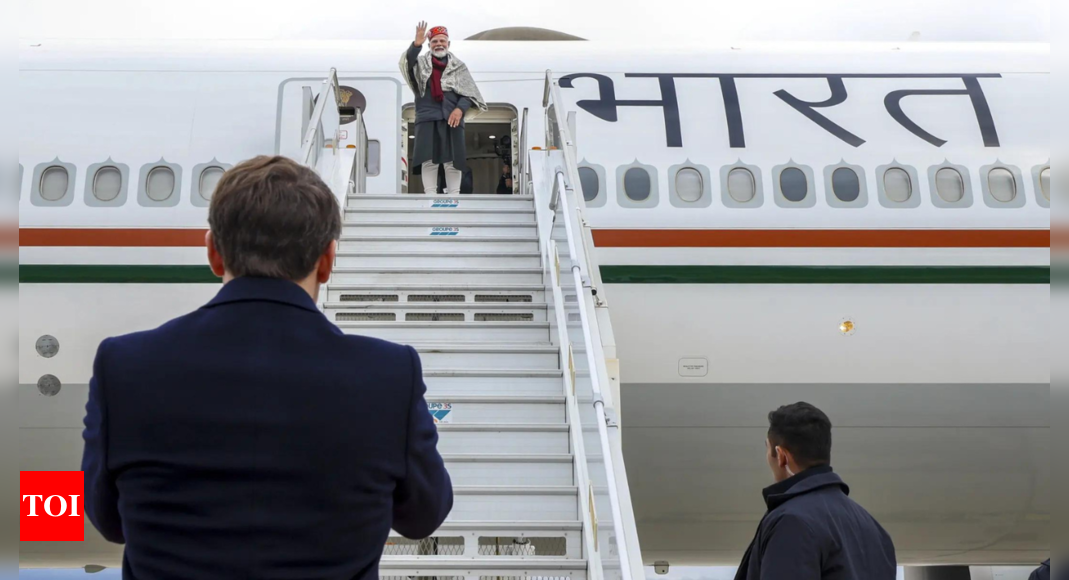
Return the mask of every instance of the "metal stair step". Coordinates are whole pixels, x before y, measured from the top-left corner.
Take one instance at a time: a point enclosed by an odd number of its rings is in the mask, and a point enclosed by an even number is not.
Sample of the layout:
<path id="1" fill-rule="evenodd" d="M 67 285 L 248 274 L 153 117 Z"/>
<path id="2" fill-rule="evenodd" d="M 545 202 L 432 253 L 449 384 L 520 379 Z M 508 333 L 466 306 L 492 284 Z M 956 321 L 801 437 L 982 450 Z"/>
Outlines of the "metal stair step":
<path id="1" fill-rule="evenodd" d="M 410 237 L 392 236 L 343 236 L 339 243 L 339 252 L 365 251 L 418 252 L 426 254 L 472 252 L 476 253 L 499 252 L 528 252 L 535 253 L 540 250 L 537 237 L 515 236 L 498 236 L 474 237 L 452 236 L 431 236 L 424 234 Z"/>
<path id="2" fill-rule="evenodd" d="M 507 323 L 485 322 L 440 323 L 395 322 L 340 322 L 335 324 L 346 333 L 367 336 L 400 343 L 453 341 L 466 344 L 481 343 L 489 341 L 512 342 L 528 342 L 542 344 L 548 344 L 550 337 L 550 324 L 546 322 L 529 322 Z"/>
<path id="3" fill-rule="evenodd" d="M 444 219 L 439 223 L 431 224 L 420 222 L 404 222 L 392 223 L 367 220 L 353 223 L 347 222 L 343 225 L 343 236 L 410 237 L 422 236 L 430 238 L 439 237 L 532 237 L 538 234 L 536 223 L 507 223 L 491 222 L 463 224 Z"/>
<path id="4" fill-rule="evenodd" d="M 560 350 L 553 346 L 505 345 L 489 343 L 485 345 L 455 345 L 444 343 L 438 344 L 414 345 L 420 356 L 424 371 L 442 369 L 486 370 L 493 369 L 509 369 L 514 371 L 529 370 L 545 370 L 560 371 Z"/>
<path id="5" fill-rule="evenodd" d="M 490 252 L 436 253 L 432 254 L 416 251 L 358 251 L 338 253 L 335 264 L 337 268 L 397 268 L 404 267 L 423 268 L 484 269 L 507 268 L 540 268 L 542 264 L 541 254 L 536 252 Z"/>
<path id="6" fill-rule="evenodd" d="M 493 269 L 465 268 L 454 269 L 440 268 L 335 268 L 331 283 L 346 284 L 396 284 L 400 285 L 420 283 L 427 284 L 452 284 L 475 283 L 489 285 L 530 285 L 543 283 L 543 271 L 539 268 L 503 268 Z"/>
<path id="7" fill-rule="evenodd" d="M 346 209 L 343 218 L 345 224 L 366 222 L 387 223 L 416 223 L 435 225 L 445 222 L 453 224 L 474 224 L 485 222 L 535 224 L 535 212 L 533 208 L 509 208 L 467 209 L 443 207 L 439 208 L 416 208 L 372 208 Z"/>
<path id="8" fill-rule="evenodd" d="M 346 203 L 348 209 L 383 208 L 418 208 L 437 209 L 441 208 L 476 209 L 510 208 L 533 209 L 534 200 L 532 196 L 507 195 L 467 195 L 453 196 L 418 194 L 392 194 L 382 195 L 357 194 L 348 196 Z"/>
<path id="9" fill-rule="evenodd" d="M 435 323 L 458 322 L 546 322 L 548 307 L 544 304 L 511 303 L 495 304 L 435 303 L 370 303 L 332 302 L 324 304 L 324 311 L 328 318 L 335 322 L 418 322 Z"/>
<path id="10" fill-rule="evenodd" d="M 458 486 L 454 485 L 454 507 L 447 521 L 483 520 L 500 521 L 513 521 L 517 520 L 532 521 L 579 519 L 578 489 L 573 486 Z"/>
<path id="11" fill-rule="evenodd" d="M 509 424 L 438 424 L 439 450 L 442 454 L 484 453 L 491 454 L 554 454 L 571 453 L 569 428 L 567 424 L 553 425 L 548 424 L 534 425 L 511 423 Z"/>
<path id="12" fill-rule="evenodd" d="M 332 283 L 327 286 L 327 302 L 348 302 L 363 303 L 368 302 L 459 303 L 480 304 L 513 303 L 545 303 L 546 293 L 542 284 L 501 286 L 464 284 L 454 285 L 351 285 Z"/>
<path id="13" fill-rule="evenodd" d="M 415 578 L 434 578 L 438 580 L 517 580 L 529 578 L 533 580 L 586 580 L 586 561 L 581 558 L 581 551 L 578 547 L 580 532 L 569 530 L 565 539 L 568 555 L 564 557 L 508 556 L 496 556 L 476 548 L 476 556 L 383 556 L 380 562 L 380 580 L 411 580 Z M 122 568 L 123 546 L 108 544 L 88 550 L 66 546 L 61 550 L 24 546 L 19 559 L 20 569 L 82 569 L 88 564 L 115 569 Z M 536 533 L 542 533 L 535 522 L 521 526 L 501 526 L 494 522 L 471 522 L 486 528 L 488 533 L 494 533 L 495 527 L 504 533 L 517 534 L 509 528 L 529 529 Z M 554 528 L 564 527 L 566 522 L 542 522 Z M 405 540 L 393 535 L 389 540 L 395 543 Z M 461 530 L 473 527 L 467 523 L 461 523 Z M 496 536 L 479 536 L 489 542 Z M 446 529 L 451 526 L 447 522 L 441 529 Z M 477 538 L 472 543 L 478 547 Z M 391 546 L 386 546 L 385 555 Z M 546 537 L 558 541 L 554 536 Z"/>
<path id="14" fill-rule="evenodd" d="M 576 558 L 582 555 L 582 522 L 572 521 L 520 522 L 448 522 L 439 528 L 431 538 L 415 541 L 406 539 L 392 531 L 384 550 L 384 556 L 420 556 L 424 557 L 449 556 L 482 557 L 493 558 L 512 555 L 520 555 L 530 558 L 552 557 Z"/>
<path id="15" fill-rule="evenodd" d="M 502 369 L 471 370 L 431 369 L 424 368 L 424 380 L 430 393 L 438 394 L 443 393 L 466 395 L 495 394 L 500 393 L 534 395 L 555 395 L 563 392 L 563 374 L 561 370 L 550 371 Z"/>
<path id="16" fill-rule="evenodd" d="M 587 561 L 583 559 L 530 559 L 519 557 L 472 558 L 458 557 L 383 557 L 379 566 L 381 580 L 402 580 L 414 578 L 434 578 L 438 580 L 520 580 L 524 579 L 553 580 L 586 580 Z"/>
<path id="17" fill-rule="evenodd" d="M 573 456 L 569 454 L 543 454 L 539 455 L 505 454 L 454 454 L 443 456 L 454 485 L 507 485 L 568 486 L 575 484 L 573 462 Z"/>
<path id="18" fill-rule="evenodd" d="M 429 395 L 425 397 L 429 408 L 439 414 L 440 424 L 494 424 L 507 423 L 540 424 L 566 424 L 567 419 L 564 396 L 484 395 Z"/>

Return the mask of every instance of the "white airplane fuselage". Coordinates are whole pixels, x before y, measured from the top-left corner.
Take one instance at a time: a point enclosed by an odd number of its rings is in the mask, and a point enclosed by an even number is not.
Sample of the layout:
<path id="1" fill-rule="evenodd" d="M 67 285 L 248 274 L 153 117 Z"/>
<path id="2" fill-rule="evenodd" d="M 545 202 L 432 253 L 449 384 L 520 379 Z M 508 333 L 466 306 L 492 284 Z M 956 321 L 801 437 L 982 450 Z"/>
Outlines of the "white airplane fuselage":
<path id="1" fill-rule="evenodd" d="M 645 562 L 736 564 L 764 511 L 759 490 L 770 482 L 763 447 L 769 410 L 804 399 L 826 410 L 836 427 L 832 464 L 895 539 L 900 563 L 1031 565 L 1048 557 L 1050 517 L 1050 374 L 1049 45 L 818 44 L 727 47 L 648 47 L 587 42 L 454 42 L 453 51 L 469 65 L 487 102 L 530 111 L 529 145 L 544 145 L 543 79 L 551 69 L 576 123 L 578 157 L 598 188 L 584 193 L 620 362 L 623 445 Z M 404 186 L 402 108 L 413 99 L 396 66 L 407 41 L 392 42 L 228 42 L 99 44 L 61 41 L 21 41 L 18 79 L 21 470 L 78 470 L 86 390 L 97 346 L 105 337 L 150 328 L 205 304 L 219 289 L 207 269 L 203 244 L 207 210 L 205 167 L 227 167 L 259 154 L 292 154 L 300 147 L 303 87 L 317 91 L 327 70 L 337 68 L 340 82 L 363 95 L 368 135 L 381 146 L 380 170 L 366 180 L 368 193 L 398 193 Z M 163 165 L 175 174 L 175 195 L 153 200 L 145 183 Z M 95 170 L 118 166 L 122 184 L 112 200 L 96 196 Z M 60 199 L 43 181 L 54 166 L 68 169 L 69 181 Z M 58 378 L 63 388 L 55 397 L 40 396 L 37 382 L 47 374 Z M 58 356 L 39 356 L 34 343 L 46 334 L 59 340 Z"/>

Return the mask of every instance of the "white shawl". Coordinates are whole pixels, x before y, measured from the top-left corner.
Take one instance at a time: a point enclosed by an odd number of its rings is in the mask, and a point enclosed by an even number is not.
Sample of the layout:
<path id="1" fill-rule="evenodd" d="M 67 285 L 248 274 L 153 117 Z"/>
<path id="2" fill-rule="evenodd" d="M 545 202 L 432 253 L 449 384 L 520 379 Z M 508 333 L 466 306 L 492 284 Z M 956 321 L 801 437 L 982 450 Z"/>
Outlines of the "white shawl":
<path id="1" fill-rule="evenodd" d="M 469 109 L 466 119 L 471 119 L 488 110 L 487 106 L 466 65 L 460 59 L 449 53 L 448 63 L 442 75 L 442 90 L 447 92 L 451 90 L 462 96 L 470 99 L 476 107 Z M 431 51 L 422 52 L 417 60 L 416 71 L 419 77 L 415 83 L 411 76 L 406 50 L 401 58 L 400 66 L 404 79 L 414 90 L 418 90 L 421 97 L 425 96 L 427 84 L 432 74 Z"/>

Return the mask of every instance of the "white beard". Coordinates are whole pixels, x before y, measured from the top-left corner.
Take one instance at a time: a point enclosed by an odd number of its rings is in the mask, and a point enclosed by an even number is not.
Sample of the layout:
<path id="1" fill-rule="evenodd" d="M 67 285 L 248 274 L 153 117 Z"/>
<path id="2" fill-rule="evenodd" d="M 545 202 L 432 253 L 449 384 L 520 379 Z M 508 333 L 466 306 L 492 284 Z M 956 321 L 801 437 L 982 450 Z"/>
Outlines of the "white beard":
<path id="1" fill-rule="evenodd" d="M 448 49 L 443 48 L 441 49 L 432 50 L 432 54 L 437 58 L 441 58 L 447 55 L 448 53 Z"/>

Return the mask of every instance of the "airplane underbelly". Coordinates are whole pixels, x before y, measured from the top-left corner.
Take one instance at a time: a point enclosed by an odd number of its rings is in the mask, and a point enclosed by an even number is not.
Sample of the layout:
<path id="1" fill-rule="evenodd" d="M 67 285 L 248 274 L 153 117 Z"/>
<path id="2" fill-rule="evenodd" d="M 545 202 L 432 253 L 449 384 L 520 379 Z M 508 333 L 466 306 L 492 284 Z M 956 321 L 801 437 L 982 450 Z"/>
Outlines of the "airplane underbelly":
<path id="1" fill-rule="evenodd" d="M 872 512 L 895 539 L 900 563 L 1029 564 L 1046 553 L 1050 511 L 1049 414 L 1049 249 L 961 250 L 783 249 L 599 248 L 599 257 L 621 365 L 623 444 L 645 559 L 676 564 L 737 564 L 764 512 L 760 490 L 771 482 L 763 451 L 768 412 L 785 404 L 806 400 L 827 411 L 835 426 L 833 465 L 851 486 L 853 497 Z"/>

